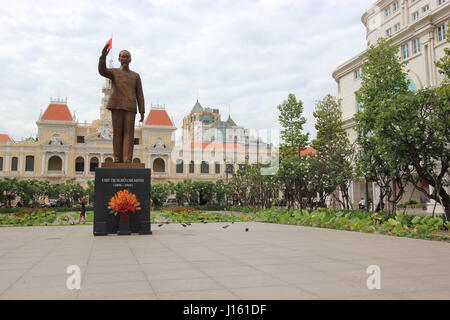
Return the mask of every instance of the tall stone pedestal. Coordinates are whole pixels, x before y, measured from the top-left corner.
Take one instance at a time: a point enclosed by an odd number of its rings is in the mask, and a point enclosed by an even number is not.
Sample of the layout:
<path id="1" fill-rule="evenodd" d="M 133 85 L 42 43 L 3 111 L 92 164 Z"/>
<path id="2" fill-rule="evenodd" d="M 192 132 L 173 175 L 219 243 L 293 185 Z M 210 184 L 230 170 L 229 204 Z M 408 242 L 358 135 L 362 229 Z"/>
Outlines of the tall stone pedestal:
<path id="1" fill-rule="evenodd" d="M 113 234 L 118 234 L 120 223 L 120 217 L 109 213 L 108 203 L 117 191 L 123 190 L 127 190 L 136 195 L 137 199 L 141 204 L 141 209 L 129 215 L 129 224 L 131 233 L 146 234 L 152 234 L 151 230 L 150 215 L 150 169 L 141 168 L 105 167 L 95 169 L 94 220 L 94 236 Z"/>

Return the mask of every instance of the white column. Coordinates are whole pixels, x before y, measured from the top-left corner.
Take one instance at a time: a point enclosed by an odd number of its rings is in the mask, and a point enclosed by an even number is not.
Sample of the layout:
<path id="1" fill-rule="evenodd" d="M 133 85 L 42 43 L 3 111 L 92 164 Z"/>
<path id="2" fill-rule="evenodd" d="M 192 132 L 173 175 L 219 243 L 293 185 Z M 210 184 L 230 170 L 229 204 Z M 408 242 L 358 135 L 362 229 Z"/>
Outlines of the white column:
<path id="1" fill-rule="evenodd" d="M 105 162 L 104 161 L 104 153 L 100 153 L 100 157 L 99 161 L 100 161 L 99 166 L 100 168 L 101 163 Z"/>
<path id="2" fill-rule="evenodd" d="M 5 159 L 5 171 L 9 171 L 10 169 L 10 164 L 11 158 L 10 153 L 7 153 Z"/>
<path id="3" fill-rule="evenodd" d="M 64 174 L 67 175 L 68 175 L 68 157 L 69 159 L 68 154 L 69 153 L 65 152 L 65 158 L 64 162 L 65 160 L 65 164 L 64 166 L 65 170 Z"/>
<path id="4" fill-rule="evenodd" d="M 168 171 L 167 169 L 168 177 L 172 176 L 171 175 L 171 161 L 170 156 L 167 156 L 167 161 Z"/>
<path id="5" fill-rule="evenodd" d="M 435 59 L 436 61 L 435 46 L 436 41 L 435 38 L 435 30 L 434 28 L 431 32 L 430 30 L 430 48 L 429 46 L 430 52 L 430 56 L 431 66 L 430 70 L 431 76 L 431 85 L 434 86 L 438 84 L 437 81 L 437 69 L 434 64 Z"/>
<path id="6" fill-rule="evenodd" d="M 84 160 L 84 174 L 85 176 L 88 175 L 89 163 L 89 156 L 87 155 L 85 155 Z"/>
<path id="7" fill-rule="evenodd" d="M 401 5 L 401 9 L 402 25 L 404 27 L 408 25 L 409 25 L 409 15 L 407 3 L 406 1 L 403 1 Z"/>
<path id="8" fill-rule="evenodd" d="M 41 166 L 41 174 L 43 175 L 45 172 L 45 166 L 46 158 L 46 154 L 45 151 L 42 155 Z"/>
<path id="9" fill-rule="evenodd" d="M 20 151 L 19 159 L 18 168 L 18 172 L 21 173 L 24 171 L 23 168 L 23 160 L 24 154 L 23 156 L 23 151 Z"/>

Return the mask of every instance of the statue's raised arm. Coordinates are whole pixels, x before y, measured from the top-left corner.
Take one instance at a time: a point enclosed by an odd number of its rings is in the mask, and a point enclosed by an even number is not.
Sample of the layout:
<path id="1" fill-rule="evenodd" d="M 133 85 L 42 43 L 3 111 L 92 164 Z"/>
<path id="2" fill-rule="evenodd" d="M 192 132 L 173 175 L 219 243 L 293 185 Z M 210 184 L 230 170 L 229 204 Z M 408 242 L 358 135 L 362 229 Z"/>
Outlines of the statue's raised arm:
<path id="1" fill-rule="evenodd" d="M 100 57 L 99 62 L 98 68 L 100 75 L 101 75 L 112 80 L 113 79 L 113 75 L 111 71 L 106 67 L 106 58 L 110 50 L 109 48 L 109 44 L 106 44 L 104 48 L 102 49 L 102 53 Z"/>

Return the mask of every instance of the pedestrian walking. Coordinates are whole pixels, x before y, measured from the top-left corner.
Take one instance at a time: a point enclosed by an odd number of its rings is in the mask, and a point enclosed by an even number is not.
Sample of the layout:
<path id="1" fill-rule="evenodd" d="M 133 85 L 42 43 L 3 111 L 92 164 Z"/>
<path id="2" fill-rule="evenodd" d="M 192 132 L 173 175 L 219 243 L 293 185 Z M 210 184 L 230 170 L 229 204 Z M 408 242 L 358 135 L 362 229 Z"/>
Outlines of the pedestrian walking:
<path id="1" fill-rule="evenodd" d="M 80 215 L 78 223 L 79 225 L 81 222 L 81 220 L 83 220 L 83 224 L 85 224 L 85 216 L 86 212 L 85 203 L 85 199 L 83 198 L 79 199 L 81 200 L 81 208 Z"/>

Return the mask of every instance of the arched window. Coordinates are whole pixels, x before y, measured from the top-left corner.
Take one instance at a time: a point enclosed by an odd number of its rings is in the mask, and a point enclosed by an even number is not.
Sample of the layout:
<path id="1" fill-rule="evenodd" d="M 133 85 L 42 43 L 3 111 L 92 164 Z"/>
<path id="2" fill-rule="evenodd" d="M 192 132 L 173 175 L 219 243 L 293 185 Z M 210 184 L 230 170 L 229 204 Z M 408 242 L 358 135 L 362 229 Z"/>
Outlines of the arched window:
<path id="1" fill-rule="evenodd" d="M 99 163 L 99 159 L 97 157 L 93 157 L 90 159 L 90 163 L 89 166 L 90 172 L 94 172 L 97 167 L 98 169 Z"/>
<path id="2" fill-rule="evenodd" d="M 105 163 L 112 163 L 113 161 L 114 160 L 110 157 L 108 157 L 105 159 Z"/>
<path id="3" fill-rule="evenodd" d="M 141 163 L 140 159 L 138 158 L 134 158 L 133 161 L 133 163 Z"/>
<path id="4" fill-rule="evenodd" d="M 153 172 L 157 172 L 161 173 L 165 172 L 165 163 L 163 159 L 159 158 L 158 158 L 154 160 L 153 165 Z"/>
<path id="5" fill-rule="evenodd" d="M 84 158 L 82 157 L 77 157 L 75 161 L 75 171 L 78 172 L 84 172 Z"/>
<path id="6" fill-rule="evenodd" d="M 17 171 L 18 169 L 18 158 L 16 157 L 12 157 L 11 164 L 11 171 Z"/>
<path id="7" fill-rule="evenodd" d="M 206 161 L 202 161 L 201 164 L 201 173 L 204 174 L 209 174 L 209 165 Z"/>
<path id="8" fill-rule="evenodd" d="M 35 159 L 34 156 L 29 156 L 31 155 L 27 156 L 26 155 L 25 170 L 26 171 L 34 171 L 34 163 Z"/>
<path id="9" fill-rule="evenodd" d="M 0 171 L 3 171 L 3 157 L 0 157 Z"/>
<path id="10" fill-rule="evenodd" d="M 189 166 L 189 173 L 194 173 L 195 168 L 194 161 L 190 161 Z"/>
<path id="11" fill-rule="evenodd" d="M 49 158 L 48 163 L 48 170 L 51 171 L 61 171 L 62 169 L 62 159 L 58 156 L 53 156 Z"/>
<path id="12" fill-rule="evenodd" d="M 183 173 L 184 166 L 183 161 L 182 159 L 177 159 L 176 164 L 176 173 Z"/>

